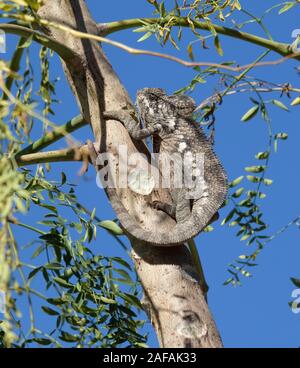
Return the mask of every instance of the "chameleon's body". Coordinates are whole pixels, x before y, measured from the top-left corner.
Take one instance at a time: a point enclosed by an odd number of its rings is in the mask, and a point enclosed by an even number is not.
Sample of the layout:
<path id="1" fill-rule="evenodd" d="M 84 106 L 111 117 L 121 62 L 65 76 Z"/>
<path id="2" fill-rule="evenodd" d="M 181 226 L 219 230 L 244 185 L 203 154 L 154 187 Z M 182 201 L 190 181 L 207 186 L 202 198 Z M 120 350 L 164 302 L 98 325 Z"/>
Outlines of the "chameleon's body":
<path id="1" fill-rule="evenodd" d="M 188 152 L 193 155 L 198 154 L 204 154 L 204 181 L 205 189 L 201 196 L 192 200 L 188 198 L 188 188 L 169 188 L 173 203 L 167 204 L 157 201 L 153 202 L 153 207 L 166 212 L 176 220 L 176 224 L 170 233 L 159 232 L 156 228 L 150 231 L 144 229 L 129 214 L 119 199 L 115 197 L 111 198 L 112 204 L 125 230 L 137 239 L 145 241 L 157 246 L 173 246 L 186 242 L 194 237 L 207 226 L 224 202 L 227 192 L 227 179 L 224 170 L 204 133 L 197 123 L 193 121 L 191 117 L 196 105 L 192 98 L 185 96 L 167 96 L 162 89 L 146 88 L 137 93 L 137 106 L 139 115 L 144 125 L 143 129 L 127 112 L 107 112 L 105 115 L 122 122 L 133 139 L 139 140 L 154 135 L 159 141 L 159 154 L 178 154 L 183 157 Z"/>

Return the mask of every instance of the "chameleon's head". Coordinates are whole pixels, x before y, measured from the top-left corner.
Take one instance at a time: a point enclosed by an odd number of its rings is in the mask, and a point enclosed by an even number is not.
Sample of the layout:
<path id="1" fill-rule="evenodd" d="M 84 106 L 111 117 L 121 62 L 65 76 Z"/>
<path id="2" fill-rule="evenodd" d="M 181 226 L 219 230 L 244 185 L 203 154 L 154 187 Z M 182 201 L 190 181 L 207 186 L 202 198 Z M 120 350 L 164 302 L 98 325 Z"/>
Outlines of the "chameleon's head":
<path id="1" fill-rule="evenodd" d="M 167 121 L 168 119 L 172 119 L 180 117 L 189 118 L 192 114 L 195 109 L 195 101 L 191 97 L 183 95 L 174 95 L 168 96 L 164 90 L 159 88 L 145 88 L 137 91 L 137 98 L 136 103 L 137 107 L 140 117 L 146 125 L 160 121 Z"/>

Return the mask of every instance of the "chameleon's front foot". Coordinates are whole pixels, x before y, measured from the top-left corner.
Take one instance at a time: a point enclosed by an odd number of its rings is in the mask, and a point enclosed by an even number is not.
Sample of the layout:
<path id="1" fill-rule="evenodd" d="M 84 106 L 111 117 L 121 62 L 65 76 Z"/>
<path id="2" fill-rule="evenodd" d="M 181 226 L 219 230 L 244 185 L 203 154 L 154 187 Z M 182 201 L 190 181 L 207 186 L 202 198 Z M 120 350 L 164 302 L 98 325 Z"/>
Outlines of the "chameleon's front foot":
<path id="1" fill-rule="evenodd" d="M 90 160 L 94 167 L 97 168 L 97 160 L 98 152 L 97 152 L 95 147 L 93 143 L 89 140 L 87 140 L 88 152 Z"/>

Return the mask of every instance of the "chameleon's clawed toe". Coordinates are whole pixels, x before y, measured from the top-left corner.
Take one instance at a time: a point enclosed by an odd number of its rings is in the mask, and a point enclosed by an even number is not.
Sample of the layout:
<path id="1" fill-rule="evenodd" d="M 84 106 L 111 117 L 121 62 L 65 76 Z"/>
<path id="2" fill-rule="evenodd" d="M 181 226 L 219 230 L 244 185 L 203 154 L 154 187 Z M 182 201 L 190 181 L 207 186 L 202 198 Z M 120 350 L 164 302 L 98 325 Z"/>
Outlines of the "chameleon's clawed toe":
<path id="1" fill-rule="evenodd" d="M 151 203 L 152 208 L 159 210 L 164 212 L 173 218 L 176 219 L 176 206 L 171 205 L 167 203 L 156 200 Z"/>
<path id="2" fill-rule="evenodd" d="M 160 201 L 156 200 L 155 202 L 154 200 L 151 204 L 151 207 L 158 210 L 162 210 L 163 207 L 163 203 Z"/>

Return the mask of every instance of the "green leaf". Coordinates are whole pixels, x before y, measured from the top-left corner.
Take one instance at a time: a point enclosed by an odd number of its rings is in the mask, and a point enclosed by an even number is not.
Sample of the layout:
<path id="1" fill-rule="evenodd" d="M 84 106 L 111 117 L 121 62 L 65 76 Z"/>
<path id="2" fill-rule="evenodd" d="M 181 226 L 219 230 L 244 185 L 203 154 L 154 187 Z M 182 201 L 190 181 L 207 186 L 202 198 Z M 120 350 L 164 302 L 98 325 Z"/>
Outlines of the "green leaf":
<path id="1" fill-rule="evenodd" d="M 288 2 L 279 10 L 278 14 L 280 15 L 289 10 L 296 5 L 296 2 Z"/>
<path id="2" fill-rule="evenodd" d="M 236 211 L 235 208 L 232 210 L 231 210 L 224 220 L 223 220 L 221 224 L 222 226 L 231 220 Z"/>
<path id="3" fill-rule="evenodd" d="M 202 76 L 198 75 L 192 80 L 192 83 L 199 83 L 203 84 L 206 83 L 206 80 L 201 77 Z"/>
<path id="4" fill-rule="evenodd" d="M 282 109 L 286 111 L 289 111 L 288 107 L 281 102 L 281 101 L 274 99 L 272 101 L 273 104 Z"/>
<path id="5" fill-rule="evenodd" d="M 43 266 L 47 269 L 54 270 L 64 269 L 62 268 L 64 268 L 60 263 L 56 263 L 55 262 L 51 263 L 48 263 Z"/>
<path id="6" fill-rule="evenodd" d="M 300 288 L 300 279 L 297 279 L 292 277 L 291 280 L 295 286 Z"/>
<path id="7" fill-rule="evenodd" d="M 203 232 L 212 232 L 214 230 L 213 226 L 209 225 L 207 225 L 203 230 Z"/>
<path id="8" fill-rule="evenodd" d="M 61 298 L 49 298 L 48 297 L 47 302 L 53 305 L 58 305 L 56 306 L 63 305 L 65 303 Z"/>
<path id="9" fill-rule="evenodd" d="M 142 42 L 151 37 L 153 33 L 154 32 L 149 31 L 147 32 L 141 37 L 136 41 L 138 42 Z"/>
<path id="10" fill-rule="evenodd" d="M 216 48 L 219 55 L 222 56 L 223 56 L 223 51 L 221 46 L 219 37 L 217 35 L 214 39 L 214 44 Z"/>
<path id="11" fill-rule="evenodd" d="M 257 196 L 258 197 L 261 199 L 264 199 L 266 196 L 267 195 L 261 192 L 252 191 L 248 191 L 247 194 L 248 196 L 252 198 Z"/>
<path id="12" fill-rule="evenodd" d="M 248 239 L 248 238 L 252 235 L 248 233 L 248 234 L 243 235 L 240 240 L 240 241 L 244 241 Z"/>
<path id="13" fill-rule="evenodd" d="M 132 286 L 136 285 L 135 284 L 135 282 L 130 280 L 118 277 L 118 278 L 113 277 L 110 279 L 118 284 L 119 283 L 120 283 Z"/>
<path id="14" fill-rule="evenodd" d="M 128 269 L 129 270 L 131 270 L 131 266 L 124 260 L 122 258 L 116 257 L 112 257 L 111 259 L 116 262 L 122 265 Z"/>
<path id="15" fill-rule="evenodd" d="M 139 308 L 139 309 L 143 309 L 141 304 L 138 298 L 133 295 L 126 293 L 120 293 L 122 292 L 118 293 L 119 297 L 120 297 L 126 301 L 130 304 L 135 306 Z"/>
<path id="16" fill-rule="evenodd" d="M 270 186 L 273 182 L 273 180 L 269 179 L 263 179 L 263 183 L 267 186 Z"/>
<path id="17" fill-rule="evenodd" d="M 233 282 L 235 280 L 232 278 L 230 278 L 226 280 L 223 284 L 225 286 Z"/>
<path id="18" fill-rule="evenodd" d="M 241 10 L 242 8 L 238 0 L 234 0 L 234 2 L 232 4 L 232 9 L 234 9 Z"/>
<path id="19" fill-rule="evenodd" d="M 96 208 L 94 208 L 91 214 L 90 219 L 93 220 L 94 220 L 96 212 Z"/>
<path id="20" fill-rule="evenodd" d="M 39 256 L 41 253 L 45 248 L 45 247 L 46 246 L 42 245 L 38 247 L 33 254 L 31 258 L 32 259 L 33 259 Z"/>
<path id="21" fill-rule="evenodd" d="M 255 173 L 260 173 L 264 171 L 265 171 L 266 167 L 267 166 L 261 165 L 259 166 L 257 166 L 245 167 L 245 171 Z"/>
<path id="22" fill-rule="evenodd" d="M 241 119 L 241 121 L 246 122 L 253 118 L 257 113 L 259 109 L 259 106 L 257 105 L 251 108 L 245 113 Z"/>
<path id="23" fill-rule="evenodd" d="M 163 19 L 166 15 L 167 14 L 166 11 L 164 3 L 164 0 L 159 6 L 159 11 L 162 18 L 163 16 Z"/>
<path id="24" fill-rule="evenodd" d="M 287 140 L 286 139 L 288 138 L 288 134 L 286 133 L 278 133 L 275 135 L 275 139 Z"/>
<path id="25" fill-rule="evenodd" d="M 63 279 L 59 277 L 54 277 L 53 280 L 59 285 L 63 287 L 67 287 L 69 288 L 74 286 Z"/>
<path id="26" fill-rule="evenodd" d="M 256 183 L 260 182 L 260 178 L 253 176 L 248 175 L 247 178 L 250 182 Z"/>
<path id="27" fill-rule="evenodd" d="M 34 338 L 33 341 L 34 341 L 40 345 L 47 346 L 45 345 L 49 345 L 53 342 L 51 340 L 44 338 Z"/>
<path id="28" fill-rule="evenodd" d="M 108 304 L 115 304 L 117 303 L 116 300 L 115 300 L 101 296 L 100 297 L 101 301 Z"/>
<path id="29" fill-rule="evenodd" d="M 43 311 L 49 315 L 53 316 L 56 315 L 60 315 L 60 313 L 46 306 L 43 306 L 41 307 Z"/>
<path id="30" fill-rule="evenodd" d="M 253 204 L 252 203 L 249 199 L 245 199 L 241 201 L 237 204 L 240 206 L 250 208 L 248 207 L 252 207 Z"/>
<path id="31" fill-rule="evenodd" d="M 231 188 L 236 186 L 243 180 L 244 176 L 241 176 L 237 178 L 232 181 L 229 185 L 230 188 L 231 186 Z"/>
<path id="32" fill-rule="evenodd" d="M 76 222 L 78 223 L 72 223 L 72 226 L 74 226 L 78 233 L 81 234 L 83 229 L 83 224 L 80 222 Z"/>
<path id="33" fill-rule="evenodd" d="M 18 47 L 21 48 L 25 48 L 25 49 L 29 47 L 31 44 L 33 39 L 33 35 L 29 36 L 28 38 L 24 39 L 24 40 L 20 46 Z"/>
<path id="34" fill-rule="evenodd" d="M 46 208 L 53 212 L 53 213 L 57 214 L 57 212 L 58 212 L 56 207 L 54 206 L 49 205 L 44 203 L 39 203 L 38 205 L 41 207 Z"/>
<path id="35" fill-rule="evenodd" d="M 244 188 L 240 188 L 236 190 L 232 195 L 232 197 L 237 198 L 239 198 L 242 194 L 244 192 Z"/>
<path id="36" fill-rule="evenodd" d="M 65 184 L 67 179 L 65 173 L 63 172 L 61 172 L 61 185 Z"/>
<path id="37" fill-rule="evenodd" d="M 124 234 L 122 229 L 113 221 L 109 220 L 104 220 L 97 224 L 100 226 L 112 232 L 113 234 L 118 235 L 122 235 Z"/>
<path id="38" fill-rule="evenodd" d="M 121 269 L 114 269 L 114 273 L 115 272 L 119 274 L 125 278 L 126 279 L 130 281 L 131 281 L 131 277 L 130 276 L 125 270 Z"/>
<path id="39" fill-rule="evenodd" d="M 300 104 L 300 96 L 296 97 L 291 103 L 291 106 L 295 106 Z"/>
<path id="40" fill-rule="evenodd" d="M 193 44 L 191 43 L 190 42 L 187 48 L 188 55 L 189 57 L 192 61 L 194 60 L 193 49 Z"/>
<path id="41" fill-rule="evenodd" d="M 38 224 L 41 224 L 47 226 L 53 227 L 58 223 L 55 221 L 46 220 L 42 221 L 39 221 Z"/>
<path id="42" fill-rule="evenodd" d="M 270 154 L 270 152 L 268 151 L 264 151 L 266 152 L 260 152 L 255 155 L 255 158 L 259 160 L 264 160 L 268 158 Z"/>
<path id="43" fill-rule="evenodd" d="M 136 343 L 135 342 L 135 346 L 136 346 L 140 348 L 149 348 L 149 346 L 147 344 L 140 342 Z"/>
<path id="44" fill-rule="evenodd" d="M 242 269 L 241 272 L 241 274 L 245 277 L 251 277 L 252 276 L 250 272 L 248 271 L 246 271 Z"/>
<path id="45" fill-rule="evenodd" d="M 169 38 L 172 45 L 178 50 L 180 50 L 180 49 L 176 42 L 173 38 L 169 32 Z"/>
<path id="46" fill-rule="evenodd" d="M 148 2 L 154 6 L 155 6 L 156 10 L 160 11 L 159 10 L 159 6 L 156 0 L 147 0 L 147 2 Z"/>
<path id="47" fill-rule="evenodd" d="M 28 276 L 28 280 L 30 280 L 44 267 L 38 267 L 36 268 L 32 271 L 30 272 Z"/>
<path id="48" fill-rule="evenodd" d="M 274 139 L 274 151 L 277 152 L 278 146 L 278 139 L 285 140 L 288 138 L 288 134 L 286 133 L 277 133 L 279 134 L 275 134 Z"/>
<path id="49" fill-rule="evenodd" d="M 75 342 L 79 340 L 81 338 L 78 336 L 69 334 L 68 332 L 62 331 L 60 336 L 58 337 L 62 340 L 66 342 Z"/>

